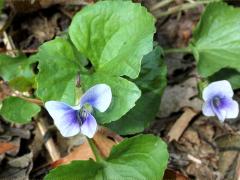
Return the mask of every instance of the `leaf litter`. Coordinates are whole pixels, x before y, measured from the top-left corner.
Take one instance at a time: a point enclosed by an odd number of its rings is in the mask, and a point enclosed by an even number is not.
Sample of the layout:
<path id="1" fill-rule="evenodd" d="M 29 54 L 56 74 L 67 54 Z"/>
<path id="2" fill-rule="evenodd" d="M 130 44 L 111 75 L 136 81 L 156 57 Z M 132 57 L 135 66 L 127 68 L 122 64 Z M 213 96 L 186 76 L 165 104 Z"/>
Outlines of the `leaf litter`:
<path id="1" fill-rule="evenodd" d="M 163 96 L 159 112 L 153 125 L 144 132 L 151 133 L 159 135 L 169 142 L 169 135 L 171 138 L 169 144 L 170 158 L 167 172 L 165 178 L 170 177 L 174 179 L 209 179 L 226 179 L 232 180 L 239 176 L 240 172 L 239 118 L 234 122 L 229 122 L 226 124 L 220 124 L 216 118 L 207 118 L 198 113 L 190 114 L 186 113 L 186 108 L 191 107 L 194 111 L 199 112 L 201 108 L 202 102 L 197 96 L 197 76 L 194 62 L 192 57 L 184 56 L 181 54 L 167 55 L 166 60 L 168 67 L 168 85 Z M 21 179 L 36 178 L 41 178 L 46 174 L 48 170 L 61 164 L 68 163 L 72 160 L 94 158 L 87 142 L 83 137 L 72 138 L 68 140 L 62 138 L 54 127 L 48 131 L 48 137 L 43 138 L 35 123 L 23 126 L 18 126 L 4 122 L 1 118 L 0 131 L 0 178 L 17 178 Z M 23 14 L 20 10 L 16 16 L 15 16 L 11 26 L 7 29 L 7 33 L 12 39 L 17 48 L 25 50 L 37 50 L 38 46 L 42 43 L 53 38 L 57 35 L 62 35 L 67 28 L 71 20 L 72 15 L 83 6 L 76 5 L 72 7 L 61 5 L 53 6 L 48 4 L 46 9 L 38 8 L 40 9 L 29 10 L 32 14 Z M 185 12 L 179 16 L 173 16 L 157 22 L 158 27 L 155 40 L 168 47 L 185 47 L 191 37 L 192 31 L 199 19 L 202 8 Z M 104 156 L 108 156 L 112 146 L 123 139 L 107 130 L 108 134 L 103 132 L 98 134 L 95 139 L 97 145 Z M 46 142 L 50 136 L 53 140 L 62 157 L 58 160 L 53 162 L 46 147 Z M 0 93 L 0 99 L 6 97 L 12 90 L 1 80 Z M 147 7 L 156 4 L 156 0 L 142 1 Z M 179 121 L 183 125 L 182 128 L 174 128 Z M 11 10 L 10 4 L 7 4 L 6 9 Z M 34 18 L 25 18 L 33 14 Z M 239 92 L 237 92 L 237 100 L 240 98 Z M 1 44 L 1 48 L 5 49 L 5 45 Z M 49 118 L 47 123 L 52 124 Z M 175 1 L 179 4 L 183 1 Z M 109 133 L 112 137 L 109 139 Z"/>

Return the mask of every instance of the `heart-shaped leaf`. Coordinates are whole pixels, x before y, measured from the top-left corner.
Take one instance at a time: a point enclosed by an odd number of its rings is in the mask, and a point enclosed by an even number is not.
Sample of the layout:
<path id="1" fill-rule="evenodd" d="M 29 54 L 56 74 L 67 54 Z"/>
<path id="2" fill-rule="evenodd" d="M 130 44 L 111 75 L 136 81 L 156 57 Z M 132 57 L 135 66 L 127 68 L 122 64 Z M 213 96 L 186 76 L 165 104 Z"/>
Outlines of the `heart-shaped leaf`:
<path id="1" fill-rule="evenodd" d="M 32 60 L 24 56 L 12 57 L 5 55 L 0 54 L 0 75 L 5 81 L 9 82 L 10 86 L 15 89 L 21 91 L 26 91 L 33 87 L 35 82 L 35 74 L 33 73 L 31 65 L 33 62 Z"/>
<path id="2" fill-rule="evenodd" d="M 141 60 L 143 56 L 152 50 L 153 44 L 153 35 L 155 31 L 154 22 L 155 22 L 153 16 L 143 7 L 139 4 L 136 4 L 129 1 L 104 1 L 91 5 L 87 6 L 74 17 L 69 29 L 69 34 L 72 41 L 78 50 L 90 60 L 96 72 L 104 72 L 110 75 L 120 76 L 125 75 L 135 79 L 140 71 Z"/>
<path id="3" fill-rule="evenodd" d="M 36 56 L 36 58 L 39 62 L 39 73 L 37 77 L 37 94 L 43 101 L 54 100 L 63 101 L 68 103 L 74 105 L 76 97 L 75 90 L 75 80 L 80 69 L 80 60 L 76 56 L 73 48 L 70 43 L 66 40 L 62 38 L 58 38 L 43 44 L 40 48 L 39 52 Z"/>
<path id="4" fill-rule="evenodd" d="M 156 113 L 158 112 L 161 100 L 161 96 L 166 85 L 167 81 L 166 77 L 167 73 L 166 65 L 164 63 L 162 57 L 162 50 L 158 45 L 154 50 L 147 55 L 144 56 L 142 63 L 142 67 L 140 75 L 135 81 L 141 90 L 142 91 L 142 95 L 137 102 L 135 107 L 131 110 L 119 120 L 106 125 L 110 128 L 116 132 L 122 135 L 131 134 L 142 132 L 145 128 L 149 126 L 152 121 L 155 120 Z"/>
<path id="5" fill-rule="evenodd" d="M 159 138 L 152 135 L 139 135 L 125 140 L 119 144 L 113 147 L 110 155 L 105 161 L 95 162 L 93 160 L 83 161 L 74 161 L 70 164 L 61 166 L 51 171 L 45 178 L 46 180 L 59 179 L 66 179 L 70 180 L 77 179 L 82 180 L 89 179 L 99 179 L 97 180 L 111 179 L 162 179 L 165 170 L 167 165 L 168 159 L 167 145 Z"/>
<path id="6" fill-rule="evenodd" d="M 3 116 L 4 120 L 11 122 L 18 123 L 26 123 L 30 122 L 32 117 L 38 113 L 41 109 L 38 105 L 33 104 L 22 99 L 15 97 L 9 97 L 2 102 L 2 107 L 0 111 L 1 116 Z"/>
<path id="7" fill-rule="evenodd" d="M 140 96 L 141 92 L 135 84 L 123 78 L 119 77 L 109 76 L 105 74 L 101 73 L 93 73 L 95 74 L 88 76 L 90 75 L 81 76 L 81 78 L 83 82 L 83 88 L 86 90 L 91 87 L 95 85 L 95 84 L 102 83 L 108 84 L 111 88 L 113 97 L 112 96 L 112 101 L 110 106 L 107 111 L 103 113 L 99 113 L 98 111 L 95 111 L 96 118 L 99 123 L 106 123 L 117 120 L 131 109 L 135 104 L 135 103 Z"/>
<path id="8" fill-rule="evenodd" d="M 223 68 L 233 68 L 239 70 L 240 68 L 239 58 L 240 56 L 240 25 L 239 21 L 240 17 L 240 9 L 230 6 L 222 2 L 217 3 L 212 3 L 208 6 L 203 14 L 199 23 L 193 35 L 193 38 L 190 47 L 191 47 L 196 60 L 197 60 L 198 66 L 197 66 L 200 73 L 203 77 L 207 77 L 213 74 Z"/>

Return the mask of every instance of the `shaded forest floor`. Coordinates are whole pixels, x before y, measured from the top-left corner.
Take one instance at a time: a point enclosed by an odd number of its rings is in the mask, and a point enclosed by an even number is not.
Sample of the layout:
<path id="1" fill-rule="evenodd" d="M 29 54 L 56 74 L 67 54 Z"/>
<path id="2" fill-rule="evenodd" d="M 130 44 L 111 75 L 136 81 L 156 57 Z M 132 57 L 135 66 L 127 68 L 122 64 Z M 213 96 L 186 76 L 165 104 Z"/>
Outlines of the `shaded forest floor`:
<path id="1" fill-rule="evenodd" d="M 236 120 L 228 120 L 223 125 L 215 118 L 204 117 L 201 113 L 202 102 L 198 95 L 197 83 L 199 78 L 196 69 L 195 61 L 191 55 L 179 53 L 165 55 L 165 60 L 168 70 L 168 84 L 163 95 L 159 112 L 156 116 L 156 121 L 144 132 L 154 134 L 160 136 L 168 143 L 170 156 L 168 168 L 164 179 L 183 179 L 214 180 L 219 179 L 232 180 L 236 179 L 240 171 L 240 120 L 239 116 Z M 69 4 L 64 1 L 59 1 L 57 5 L 48 0 L 43 3 L 32 5 L 15 3 L 18 1 L 9 1 L 4 8 L 0 21 L 0 26 L 2 35 L 0 39 L 0 52 L 10 54 L 14 54 L 16 49 L 21 50 L 25 55 L 30 55 L 38 51 L 38 47 L 44 42 L 51 40 L 56 36 L 64 35 L 67 30 L 73 16 L 78 11 L 86 4 L 91 2 L 80 1 L 76 4 Z M 71 152 L 72 148 L 80 144 L 81 137 L 79 137 L 67 140 L 62 138 L 52 124 L 51 120 L 47 113 L 43 112 L 40 117 L 41 121 L 47 124 L 48 131 L 47 135 L 43 136 L 40 123 L 33 122 L 27 125 L 13 125 L 0 120 L 0 140 L 3 148 L 0 148 L 0 177 L 12 177 L 36 179 L 40 179 L 52 168 L 48 165 L 52 158 L 46 146 L 50 136 L 53 139 L 60 154 L 64 156 Z M 192 32 L 197 23 L 205 6 L 199 6 L 193 9 L 158 18 L 156 23 L 157 31 L 155 35 L 155 39 L 163 48 L 178 47 L 186 47 L 191 38 Z M 160 11 L 166 11 L 171 7 L 183 4 L 183 0 L 177 0 L 160 9 L 156 9 L 157 1 L 153 0 L 146 0 L 141 2 L 156 16 Z M 1 81 L 0 92 L 0 99 L 3 99 L 10 90 L 5 82 Z M 240 92 L 236 92 L 236 100 L 240 101 Z M 240 5 L 240 3 L 235 3 L 235 5 Z"/>

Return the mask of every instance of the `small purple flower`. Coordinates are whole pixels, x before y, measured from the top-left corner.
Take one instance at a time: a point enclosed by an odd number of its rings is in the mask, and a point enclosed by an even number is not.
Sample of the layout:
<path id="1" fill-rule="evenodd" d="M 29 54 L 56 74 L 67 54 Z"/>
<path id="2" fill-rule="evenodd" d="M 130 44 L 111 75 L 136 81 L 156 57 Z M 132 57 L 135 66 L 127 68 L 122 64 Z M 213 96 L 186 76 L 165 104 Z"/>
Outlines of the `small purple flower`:
<path id="1" fill-rule="evenodd" d="M 226 117 L 227 118 L 235 118 L 237 117 L 239 112 L 239 108 L 238 103 L 234 100 L 232 98 L 234 94 L 234 93 L 231 86 L 229 82 L 225 80 L 221 80 L 223 81 L 217 81 L 210 84 L 203 90 L 203 92 L 202 96 L 205 102 L 204 103 L 202 109 L 204 115 L 207 116 L 217 116 L 219 120 L 224 121 Z"/>
<path id="2" fill-rule="evenodd" d="M 96 108 L 101 112 L 106 111 L 110 104 L 112 99 L 112 94 L 111 89 L 108 85 L 104 84 L 97 84 L 86 91 L 85 94 L 81 97 L 79 105 L 72 107 L 65 103 L 57 101 L 49 101 L 45 103 L 45 107 L 53 119 L 56 126 L 60 131 L 61 134 L 65 137 L 70 137 L 75 135 L 81 132 L 83 134 L 90 138 L 92 138 L 97 130 L 97 123 L 95 118 L 91 115 L 92 107 Z"/>

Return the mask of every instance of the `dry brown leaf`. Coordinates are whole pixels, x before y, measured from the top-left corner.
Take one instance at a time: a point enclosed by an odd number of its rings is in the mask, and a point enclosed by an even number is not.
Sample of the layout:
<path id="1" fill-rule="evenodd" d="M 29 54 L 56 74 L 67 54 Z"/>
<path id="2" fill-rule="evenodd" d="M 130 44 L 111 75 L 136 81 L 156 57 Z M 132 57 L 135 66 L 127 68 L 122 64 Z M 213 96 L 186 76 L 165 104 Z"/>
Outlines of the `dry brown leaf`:
<path id="1" fill-rule="evenodd" d="M 82 144 L 78 147 L 74 148 L 74 150 L 69 154 L 63 158 L 60 159 L 52 163 L 52 167 L 54 167 L 54 168 L 60 165 L 67 164 L 74 160 L 89 160 L 87 159 L 91 158 L 95 160 L 95 157 L 91 149 L 87 140 L 85 140 L 83 144 Z"/>
<path id="2" fill-rule="evenodd" d="M 239 151 L 240 145 L 240 135 L 236 134 L 227 134 L 222 136 L 217 139 L 217 144 L 220 149 L 219 169 L 219 170 L 222 174 L 223 177 L 227 179 L 232 178 L 230 179 L 238 180 L 237 178 L 239 175 L 239 163 L 238 163 L 240 155 Z"/>
<path id="3" fill-rule="evenodd" d="M 111 151 L 113 145 L 117 144 L 112 140 L 108 138 L 99 132 L 94 136 L 94 138 L 93 139 L 96 145 L 103 157 L 108 157 Z"/>
<path id="4" fill-rule="evenodd" d="M 194 110 L 199 111 L 201 110 L 202 102 L 203 101 L 196 96 L 198 96 L 198 92 L 197 87 L 198 80 L 196 77 L 192 77 L 179 84 L 178 84 L 171 86 L 167 86 L 163 94 L 160 106 L 160 110 L 158 114 L 158 117 L 167 117 L 173 113 L 178 112 L 180 111 L 186 107 L 192 107 Z M 167 65 L 172 67 L 174 63 L 176 63 L 176 58 L 174 61 Z M 194 73 L 196 72 L 191 72 Z"/>
<path id="5" fill-rule="evenodd" d="M 177 171 L 171 170 L 172 169 L 167 169 L 164 174 L 163 180 L 188 180 L 188 178 Z"/>
<path id="6" fill-rule="evenodd" d="M 11 151 L 17 148 L 14 144 L 9 143 L 5 142 L 0 142 L 0 154 L 6 153 L 7 151 Z"/>
<path id="7" fill-rule="evenodd" d="M 93 138 L 95 144 L 103 157 L 108 157 L 112 148 L 112 146 L 116 144 L 116 139 L 115 141 L 107 137 L 111 136 L 111 138 L 115 139 L 116 136 L 118 139 L 118 141 L 123 139 L 120 136 L 105 128 L 103 130 L 101 127 L 101 130 L 97 132 Z M 72 152 L 63 158 L 60 159 L 52 163 L 52 167 L 56 167 L 63 164 L 67 164 L 74 160 L 87 160 L 91 158 L 95 160 L 95 157 L 89 144 L 86 138 L 84 142 L 84 143 L 79 146 L 80 147 L 74 148 L 74 150 Z"/>

